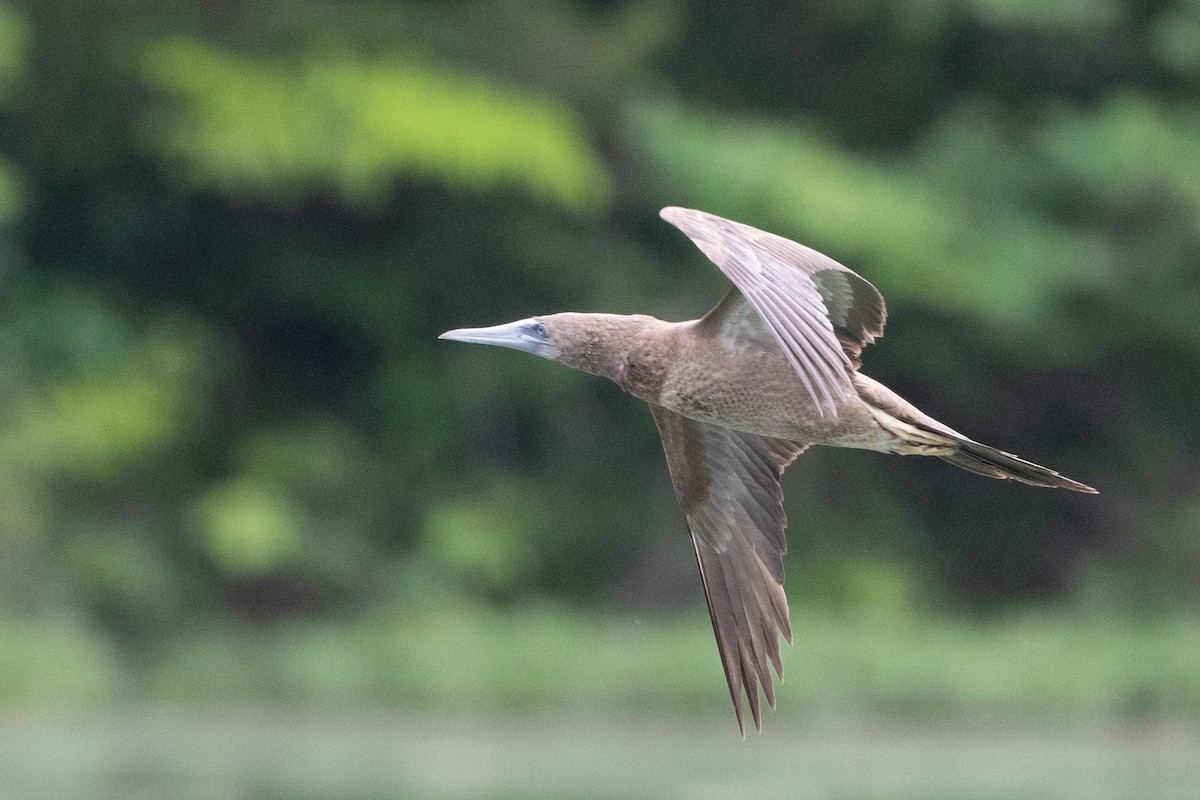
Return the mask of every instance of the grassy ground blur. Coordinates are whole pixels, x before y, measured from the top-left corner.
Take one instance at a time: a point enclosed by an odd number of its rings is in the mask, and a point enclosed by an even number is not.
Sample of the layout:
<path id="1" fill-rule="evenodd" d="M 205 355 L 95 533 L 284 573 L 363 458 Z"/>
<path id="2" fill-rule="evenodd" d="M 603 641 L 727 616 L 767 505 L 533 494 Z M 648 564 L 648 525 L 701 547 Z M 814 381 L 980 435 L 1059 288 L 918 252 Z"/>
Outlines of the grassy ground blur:
<path id="1" fill-rule="evenodd" d="M 604 717 L 692 714 L 727 730 L 734 727 L 707 619 L 696 613 L 641 618 L 587 613 L 556 606 L 525 606 L 508 611 L 462 604 L 418 613 L 403 608 L 352 621 L 291 622 L 267 628 L 195 630 L 178 633 L 157 652 L 131 663 L 85 627 L 0 625 L 0 704 L 8 707 L 109 708 L 146 702 L 201 708 L 242 704 L 334 713 L 382 710 L 536 714 L 594 714 Z M 1182 613 L 1147 618 L 1071 611 L 1014 613 L 988 620 L 940 615 L 875 617 L 797 606 L 792 613 L 796 647 L 784 651 L 786 681 L 778 693 L 781 711 L 767 723 L 854 720 L 966 722 L 973 724 L 1107 724 L 1163 720 L 1200 724 L 1200 620 Z"/>
<path id="2" fill-rule="evenodd" d="M 375 800 L 379 798 L 696 798 L 885 800 L 927 798 L 1040 800 L 1044 798 L 1192 800 L 1200 784 L 1200 728 L 1174 725 L 1135 725 L 1000 727 L 968 724 L 785 724 L 773 718 L 770 731 L 741 742 L 726 724 L 689 717 L 646 715 L 623 717 L 568 713 L 542 716 L 449 713 L 301 713 L 259 708 L 132 711 L 83 716 L 4 714 L 0 719 L 0 792 L 7 797 L 42 799 L 171 797 L 180 800 L 239 798 L 246 800 Z"/>
<path id="3" fill-rule="evenodd" d="M 1200 786 L 1200 621 L 1191 616 L 1032 610 L 986 620 L 942 614 L 879 615 L 799 606 L 793 612 L 796 646 L 784 652 L 787 681 L 778 689 L 779 711 L 766 714 L 764 733 L 738 739 L 706 618 L 697 613 L 639 618 L 545 606 L 520 606 L 505 611 L 443 599 L 421 608 L 395 608 L 373 617 L 179 632 L 161 650 L 132 659 L 83 624 L 0 625 L 0 797 L 47 798 L 331 798 L 712 798 L 738 796 L 765 798 L 1193 798 Z"/>

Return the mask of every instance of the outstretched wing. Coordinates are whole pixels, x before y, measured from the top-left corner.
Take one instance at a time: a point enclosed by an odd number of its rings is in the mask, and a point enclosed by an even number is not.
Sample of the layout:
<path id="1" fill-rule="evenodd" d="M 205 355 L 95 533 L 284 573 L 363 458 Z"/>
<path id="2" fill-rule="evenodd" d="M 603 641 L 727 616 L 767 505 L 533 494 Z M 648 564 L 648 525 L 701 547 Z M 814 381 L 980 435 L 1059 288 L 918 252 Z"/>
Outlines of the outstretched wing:
<path id="1" fill-rule="evenodd" d="M 735 284 L 735 290 L 708 315 L 721 317 L 741 302 L 748 302 L 780 345 L 821 414 L 836 416 L 837 401 L 853 395 L 849 374 L 858 368 L 861 350 L 882 333 L 886 317 L 885 301 L 874 286 L 844 266 L 811 248 L 755 228 L 696 210 L 668 207 L 660 211 L 662 217 L 685 233 Z"/>
<path id="2" fill-rule="evenodd" d="M 772 709 L 776 706 L 768 661 L 782 680 L 779 634 L 792 643 L 787 602 L 783 587 L 783 557 L 787 550 L 780 478 L 784 470 L 808 445 L 769 438 L 694 421 L 661 407 L 650 406 L 663 443 L 675 492 L 687 518 L 719 651 L 740 730 L 744 733 L 740 695 L 745 691 L 756 728 L 761 730 L 759 685 Z"/>

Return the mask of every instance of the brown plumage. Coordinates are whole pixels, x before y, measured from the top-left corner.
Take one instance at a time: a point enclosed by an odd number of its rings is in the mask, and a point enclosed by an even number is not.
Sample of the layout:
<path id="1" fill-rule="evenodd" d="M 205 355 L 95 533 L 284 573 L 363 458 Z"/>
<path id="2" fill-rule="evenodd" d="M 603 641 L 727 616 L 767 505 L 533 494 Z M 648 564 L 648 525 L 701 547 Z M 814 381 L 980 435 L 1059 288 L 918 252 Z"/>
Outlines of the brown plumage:
<path id="1" fill-rule="evenodd" d="M 870 283 L 832 259 L 792 241 L 700 211 L 670 207 L 660 215 L 685 233 L 735 284 L 720 303 L 700 320 L 672 323 L 641 315 L 561 313 L 488 328 L 451 330 L 439 338 L 513 347 L 613 380 L 626 391 L 648 403 L 661 436 L 674 489 L 689 525 L 718 647 L 739 727 L 744 734 L 740 697 L 745 692 L 756 728 L 761 730 L 760 687 L 772 709 L 775 701 L 769 663 L 782 679 L 779 635 L 792 642 L 783 584 L 783 558 L 787 549 L 780 479 L 785 468 L 812 443 L 937 457 L 980 475 L 1095 494 L 1095 490 L 1053 471 L 977 442 L 930 418 L 881 384 L 858 372 L 861 349 L 882 334 L 886 315 L 884 299 Z"/>

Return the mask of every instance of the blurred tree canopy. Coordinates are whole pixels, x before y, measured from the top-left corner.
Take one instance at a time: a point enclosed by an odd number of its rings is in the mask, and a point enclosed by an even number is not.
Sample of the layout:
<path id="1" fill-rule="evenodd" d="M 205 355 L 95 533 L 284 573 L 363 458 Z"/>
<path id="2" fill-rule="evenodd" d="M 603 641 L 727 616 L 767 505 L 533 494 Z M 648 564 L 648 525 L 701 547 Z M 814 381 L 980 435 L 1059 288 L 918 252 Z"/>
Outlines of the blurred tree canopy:
<path id="1" fill-rule="evenodd" d="M 722 295 L 722 276 L 655 214 L 663 204 L 692 205 L 776 231 L 823 250 L 875 282 L 890 302 L 889 336 L 867 352 L 865 369 L 950 425 L 1098 486 L 1094 500 L 986 481 L 930 461 L 819 449 L 795 465 L 788 480 L 792 597 L 864 605 L 927 602 L 975 605 L 1108 592 L 1150 604 L 1200 600 L 1200 156 L 1200 1 L 754 0 L 607 0 L 234 3 L 32 1 L 0 7 L 0 609 L 32 617 L 81 610 L 123 642 L 141 648 L 175 627 L 231 614 L 260 623 L 293 614 L 352 613 L 388 602 L 414 608 L 432 584 L 489 602 L 585 597 L 618 605 L 699 601 L 687 548 L 649 415 L 611 386 L 534 359 L 436 342 L 439 331 L 567 309 L 697 317 Z"/>

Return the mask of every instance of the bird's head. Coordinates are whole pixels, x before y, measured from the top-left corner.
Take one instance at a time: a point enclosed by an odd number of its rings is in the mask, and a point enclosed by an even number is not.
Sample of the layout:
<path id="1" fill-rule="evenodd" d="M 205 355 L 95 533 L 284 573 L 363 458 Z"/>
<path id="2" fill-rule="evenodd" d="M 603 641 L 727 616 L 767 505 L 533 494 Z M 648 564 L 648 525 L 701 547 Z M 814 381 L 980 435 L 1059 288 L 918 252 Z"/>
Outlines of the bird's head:
<path id="1" fill-rule="evenodd" d="M 535 317 L 486 328 L 455 329 L 441 334 L 440 339 L 501 346 L 519 350 L 560 362 L 567 366 L 617 381 L 625 366 L 628 353 L 638 345 L 647 329 L 665 324 L 649 316 L 567 312 Z"/>
<path id="2" fill-rule="evenodd" d="M 562 352 L 551 329 L 552 318 L 534 317 L 491 327 L 455 329 L 441 334 L 439 339 L 500 346 L 519 350 L 553 360 L 558 360 Z"/>

